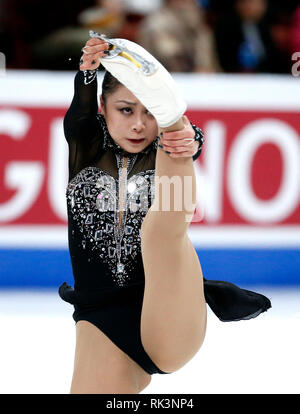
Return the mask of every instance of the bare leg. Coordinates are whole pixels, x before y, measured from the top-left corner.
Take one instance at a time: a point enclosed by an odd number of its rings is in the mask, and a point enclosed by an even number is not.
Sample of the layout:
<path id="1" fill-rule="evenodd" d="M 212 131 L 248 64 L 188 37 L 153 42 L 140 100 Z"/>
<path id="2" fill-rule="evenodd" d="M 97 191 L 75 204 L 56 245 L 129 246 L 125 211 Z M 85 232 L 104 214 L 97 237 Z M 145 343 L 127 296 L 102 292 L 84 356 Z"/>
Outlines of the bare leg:
<path id="1" fill-rule="evenodd" d="M 175 190 L 170 188 L 170 201 L 171 211 L 162 211 L 162 196 L 164 189 L 161 185 L 155 187 L 155 199 L 144 220 L 142 227 L 142 254 L 145 272 L 145 289 L 141 320 L 141 335 L 143 345 L 146 351 L 161 370 L 171 372 L 180 368 L 190 360 L 197 352 L 203 343 L 206 327 L 206 305 L 204 296 L 202 271 L 197 254 L 187 234 L 187 230 L 194 211 L 196 196 L 196 189 L 194 169 L 192 157 L 188 158 L 171 158 L 164 151 L 159 149 L 156 158 L 156 176 L 161 177 L 165 176 L 171 178 L 176 176 L 181 178 L 182 194 L 182 211 L 175 211 L 172 207 L 179 197 Z M 185 208 L 184 194 L 189 194 L 194 203 L 191 207 Z M 184 182 L 184 177 L 189 177 L 188 181 Z M 173 130 L 180 129 L 177 124 Z"/>
<path id="2" fill-rule="evenodd" d="M 99 329 L 88 321 L 79 321 L 76 325 L 76 347 L 74 365 L 74 370 L 70 393 L 73 394 L 116 394 L 136 394 L 143 390 L 151 381 L 151 376 L 146 372 L 119 348 Z"/>

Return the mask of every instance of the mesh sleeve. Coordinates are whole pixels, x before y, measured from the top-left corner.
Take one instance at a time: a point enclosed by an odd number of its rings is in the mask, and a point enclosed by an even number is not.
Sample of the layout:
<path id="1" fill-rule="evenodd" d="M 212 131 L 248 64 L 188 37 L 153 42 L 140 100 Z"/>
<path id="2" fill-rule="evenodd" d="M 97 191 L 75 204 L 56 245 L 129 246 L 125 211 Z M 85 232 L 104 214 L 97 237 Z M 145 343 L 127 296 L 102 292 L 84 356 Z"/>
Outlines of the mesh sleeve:
<path id="1" fill-rule="evenodd" d="M 69 147 L 69 181 L 86 165 L 91 162 L 98 153 L 103 144 L 103 131 L 101 127 L 97 116 L 98 112 L 97 87 L 97 83 L 96 72 L 86 71 L 77 71 L 74 81 L 74 94 L 73 99 L 69 108 L 65 115 L 63 123 L 65 137 Z"/>

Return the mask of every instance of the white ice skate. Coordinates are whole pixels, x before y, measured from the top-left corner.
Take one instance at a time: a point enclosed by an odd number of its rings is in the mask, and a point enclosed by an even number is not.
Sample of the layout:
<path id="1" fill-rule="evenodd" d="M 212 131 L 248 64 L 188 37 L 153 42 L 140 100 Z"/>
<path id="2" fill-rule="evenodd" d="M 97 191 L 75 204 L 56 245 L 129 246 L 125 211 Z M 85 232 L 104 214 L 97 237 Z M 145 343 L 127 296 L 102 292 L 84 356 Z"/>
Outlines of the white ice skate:
<path id="1" fill-rule="evenodd" d="M 100 59 L 101 65 L 108 71 L 133 93 L 155 118 L 160 127 L 167 127 L 177 122 L 182 116 L 186 110 L 187 106 L 173 78 L 163 65 L 141 46 L 131 41 L 124 39 L 111 39 L 90 30 L 90 36 L 99 38 L 106 41 L 111 46 L 107 55 Z"/>

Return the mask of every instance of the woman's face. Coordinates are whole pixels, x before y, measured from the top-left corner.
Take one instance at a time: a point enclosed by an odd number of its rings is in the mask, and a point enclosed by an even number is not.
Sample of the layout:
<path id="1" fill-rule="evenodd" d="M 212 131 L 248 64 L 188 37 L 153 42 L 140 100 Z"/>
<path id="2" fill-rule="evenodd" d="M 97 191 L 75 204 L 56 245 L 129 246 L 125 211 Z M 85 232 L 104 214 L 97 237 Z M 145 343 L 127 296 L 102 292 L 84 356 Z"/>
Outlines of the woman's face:
<path id="1" fill-rule="evenodd" d="M 156 120 L 133 94 L 124 86 L 120 85 L 115 91 L 107 95 L 105 105 L 101 95 L 101 112 L 105 118 L 109 132 L 114 141 L 126 151 L 132 153 L 137 153 L 141 151 L 154 141 L 158 133 L 158 128 Z"/>

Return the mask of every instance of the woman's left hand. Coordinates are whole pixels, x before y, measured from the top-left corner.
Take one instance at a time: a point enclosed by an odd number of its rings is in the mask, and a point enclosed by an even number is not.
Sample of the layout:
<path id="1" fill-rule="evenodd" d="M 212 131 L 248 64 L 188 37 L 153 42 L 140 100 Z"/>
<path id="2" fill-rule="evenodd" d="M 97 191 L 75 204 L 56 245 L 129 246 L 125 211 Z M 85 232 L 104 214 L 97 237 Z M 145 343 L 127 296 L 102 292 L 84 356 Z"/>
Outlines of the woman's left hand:
<path id="1" fill-rule="evenodd" d="M 199 148 L 199 142 L 194 140 L 195 132 L 191 124 L 186 116 L 183 116 L 184 129 L 180 130 L 167 132 L 163 132 L 162 136 L 160 141 L 163 146 L 162 150 L 170 152 L 169 156 L 173 158 L 187 157 L 191 157 L 196 154 Z"/>
<path id="2" fill-rule="evenodd" d="M 83 54 L 80 61 L 80 70 L 84 71 L 85 70 L 94 70 L 98 68 L 100 64 L 100 58 L 107 55 L 106 54 L 109 47 L 108 43 L 101 39 L 97 38 L 92 38 L 87 41 L 85 45 L 82 49 Z"/>

